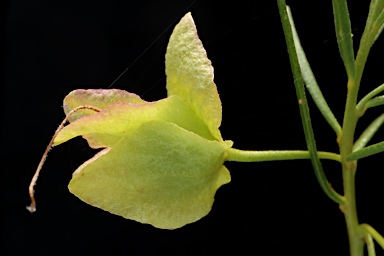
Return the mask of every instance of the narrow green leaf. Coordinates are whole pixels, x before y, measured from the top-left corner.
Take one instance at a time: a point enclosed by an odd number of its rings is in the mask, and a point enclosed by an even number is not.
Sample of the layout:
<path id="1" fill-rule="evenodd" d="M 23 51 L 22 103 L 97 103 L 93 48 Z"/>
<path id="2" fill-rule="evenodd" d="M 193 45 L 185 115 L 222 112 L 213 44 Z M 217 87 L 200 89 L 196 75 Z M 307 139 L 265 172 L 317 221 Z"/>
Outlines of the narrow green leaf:
<path id="1" fill-rule="evenodd" d="M 365 237 L 365 241 L 367 245 L 368 256 L 376 256 L 375 247 L 372 236 L 368 233 L 367 233 Z"/>
<path id="2" fill-rule="evenodd" d="M 382 30 L 384 22 L 384 0 L 372 0 L 370 6 L 367 20 L 362 37 L 361 38 L 359 48 L 356 59 L 355 64 L 356 77 L 355 78 L 355 83 L 359 84 L 360 82 L 365 65 L 371 48 L 375 41 L 379 36 Z"/>
<path id="3" fill-rule="evenodd" d="M 355 59 L 354 55 L 353 44 L 349 14 L 346 0 L 333 0 L 332 2 L 333 6 L 336 35 L 340 54 L 343 60 L 348 77 L 350 79 L 354 78 L 355 68 Z"/>
<path id="4" fill-rule="evenodd" d="M 372 0 L 370 7 L 370 12 L 372 8 L 372 16 L 375 17 L 375 20 L 373 24 L 373 30 L 376 30 L 375 35 L 374 41 L 378 40 L 377 39 L 380 35 L 384 27 L 384 0 Z"/>
<path id="5" fill-rule="evenodd" d="M 366 105 L 368 101 L 369 101 L 378 94 L 384 91 L 384 83 L 373 90 L 361 99 L 359 103 L 357 104 L 356 108 L 358 112 L 362 112 L 364 113 L 367 108 Z"/>
<path id="6" fill-rule="evenodd" d="M 379 96 L 377 97 L 376 97 L 367 102 L 366 107 L 367 109 L 373 107 L 379 106 L 384 104 L 384 96 Z"/>
<path id="7" fill-rule="evenodd" d="M 320 185 L 323 190 L 328 197 L 340 205 L 344 205 L 344 198 L 340 195 L 332 188 L 327 180 L 320 161 L 318 155 L 314 136 L 312 127 L 308 105 L 306 98 L 304 86 L 303 81 L 301 74 L 300 67 L 295 48 L 291 25 L 290 24 L 286 5 L 285 0 L 277 0 L 281 20 L 283 28 L 290 60 L 293 76 L 294 74 L 294 82 L 297 96 L 299 104 L 300 113 L 302 120 L 303 127 L 307 144 L 311 157 L 312 164 L 315 171 L 315 174 Z"/>
<path id="8" fill-rule="evenodd" d="M 371 28 L 373 35 L 374 33 L 374 40 L 375 42 L 380 35 L 384 27 L 384 0 L 373 0 L 371 3 L 370 8 L 370 12 L 372 12 L 371 16 L 373 21 L 370 23 L 372 24 L 370 30 Z"/>
<path id="9" fill-rule="evenodd" d="M 361 224 L 360 226 L 365 229 L 365 231 L 369 233 L 381 247 L 383 250 L 384 248 L 384 240 L 383 236 L 382 236 L 371 226 L 367 224 Z"/>
<path id="10" fill-rule="evenodd" d="M 354 144 L 353 149 L 353 151 L 357 151 L 363 148 L 364 148 L 384 122 L 384 114 L 382 114 L 371 123 L 364 131 L 359 138 Z"/>
<path id="11" fill-rule="evenodd" d="M 289 20 L 291 24 L 292 30 L 296 51 L 298 58 L 302 76 L 304 80 L 306 86 L 316 105 L 328 123 L 332 128 L 335 132 L 338 137 L 341 132 L 341 127 L 328 105 L 317 83 L 314 75 L 312 71 L 309 63 L 307 59 L 304 51 L 301 45 L 300 40 L 295 27 L 291 12 L 289 8 L 287 8 Z"/>
<path id="12" fill-rule="evenodd" d="M 350 154 L 347 158 L 348 161 L 352 161 L 367 157 L 372 155 L 380 153 L 384 151 L 384 142 L 380 142 L 380 143 L 375 144 L 361 149 Z"/>
<path id="13" fill-rule="evenodd" d="M 369 13 L 367 21 L 371 23 L 372 23 L 383 13 L 384 7 L 384 0 L 371 0 Z"/>
<path id="14" fill-rule="evenodd" d="M 379 29 L 376 35 L 375 36 L 374 41 L 376 41 L 381 34 L 383 30 L 384 26 L 384 22 Z M 384 18 L 384 15 L 383 16 Z"/>

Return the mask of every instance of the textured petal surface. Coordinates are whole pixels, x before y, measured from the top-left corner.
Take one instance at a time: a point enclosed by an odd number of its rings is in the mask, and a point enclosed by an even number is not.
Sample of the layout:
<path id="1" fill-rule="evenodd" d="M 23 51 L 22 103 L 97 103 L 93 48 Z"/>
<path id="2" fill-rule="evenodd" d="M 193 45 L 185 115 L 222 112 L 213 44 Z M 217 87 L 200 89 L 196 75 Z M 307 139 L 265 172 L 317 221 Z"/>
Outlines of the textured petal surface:
<path id="1" fill-rule="evenodd" d="M 168 95 L 177 95 L 185 101 L 198 116 L 206 122 L 211 132 L 217 140 L 222 140 L 220 133 L 218 129 L 221 123 L 222 113 L 221 103 L 216 86 L 213 80 L 213 68 L 204 48 L 198 36 L 194 22 L 190 13 L 187 13 L 181 20 L 174 30 L 170 38 L 167 49 L 166 58 L 166 64 L 167 86 Z"/>
<path id="2" fill-rule="evenodd" d="M 99 109 L 104 109 L 111 105 L 119 102 L 123 102 L 135 104 L 142 104 L 147 102 L 142 100 L 138 95 L 121 90 L 115 89 L 79 89 L 71 92 L 64 98 L 63 106 L 65 114 L 67 114 L 73 109 L 77 107 L 85 105 L 89 105 L 95 107 Z M 80 110 L 70 116 L 69 121 L 72 122 L 82 117 L 90 114 L 94 114 L 96 112 L 89 110 Z"/>
<path id="3" fill-rule="evenodd" d="M 136 129 L 144 123 L 153 120 L 161 120 L 174 123 L 187 130 L 195 133 L 207 139 L 212 140 L 214 139 L 205 123 L 177 96 L 170 96 L 168 98 L 154 102 L 148 102 L 140 105 L 120 102 L 110 106 L 98 113 L 92 114 L 79 119 L 63 128 L 55 138 L 54 145 L 55 146 L 77 136 L 82 135 L 87 139 L 90 146 L 94 148 L 105 147 L 112 147 L 126 134 Z"/>
<path id="4" fill-rule="evenodd" d="M 228 146 L 225 142 L 209 141 L 168 122 L 158 121 L 150 121 L 128 134 L 112 148 L 104 150 L 78 168 L 74 174 L 69 186 L 70 191 L 82 200 L 92 205 L 118 215 L 144 223 L 148 223 L 156 227 L 166 229 L 174 229 L 196 221 L 205 216 L 211 210 L 216 190 L 222 185 L 230 181 L 229 171 L 223 166 Z"/>

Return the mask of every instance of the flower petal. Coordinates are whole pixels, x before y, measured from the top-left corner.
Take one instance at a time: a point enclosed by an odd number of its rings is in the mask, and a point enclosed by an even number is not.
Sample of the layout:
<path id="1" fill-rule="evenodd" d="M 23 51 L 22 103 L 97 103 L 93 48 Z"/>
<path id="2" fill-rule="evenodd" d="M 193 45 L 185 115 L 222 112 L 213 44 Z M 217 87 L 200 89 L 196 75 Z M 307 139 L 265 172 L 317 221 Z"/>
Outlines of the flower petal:
<path id="1" fill-rule="evenodd" d="M 144 223 L 148 223 L 156 227 L 166 229 L 175 229 L 196 221 L 208 214 L 213 204 L 215 192 L 220 186 L 229 182 L 230 178 L 228 170 L 223 166 L 226 156 L 227 143 L 222 142 L 210 141 L 183 129 L 174 124 L 162 121 L 150 121 L 128 134 L 112 148 L 103 150 L 92 159 L 81 165 L 74 174 L 69 186 L 69 190 L 82 200 L 92 205 L 121 216 Z"/>
<path id="2" fill-rule="evenodd" d="M 110 106 L 98 113 L 81 118 L 63 128 L 58 134 L 54 142 L 55 146 L 77 136 L 82 135 L 87 139 L 90 146 L 94 148 L 107 147 L 112 147 L 126 134 L 136 129 L 142 124 L 151 120 L 161 120 L 174 123 L 187 130 L 195 133 L 209 140 L 214 140 L 206 124 L 177 96 L 172 96 L 165 99 L 154 102 L 148 102 L 140 105 L 120 102 Z"/>
<path id="3" fill-rule="evenodd" d="M 142 104 L 147 102 L 142 100 L 138 95 L 121 90 L 115 89 L 78 89 L 70 92 L 64 99 L 63 106 L 65 114 L 67 114 L 73 109 L 77 107 L 85 105 L 89 105 L 95 107 L 99 109 L 104 109 L 109 106 L 119 102 L 123 102 L 135 104 Z M 69 119 L 70 123 L 84 116 L 95 113 L 94 111 L 88 110 L 80 110 L 73 114 Z"/>
<path id="4" fill-rule="evenodd" d="M 222 115 L 222 110 L 221 103 L 216 86 L 213 80 L 214 75 L 213 68 L 204 48 L 198 36 L 194 22 L 190 13 L 187 13 L 176 26 L 170 38 L 167 49 L 166 58 L 166 63 L 167 87 L 168 95 L 177 95 L 185 101 L 191 108 L 207 125 L 216 139 L 222 141 L 220 133 L 218 129 L 221 123 Z"/>

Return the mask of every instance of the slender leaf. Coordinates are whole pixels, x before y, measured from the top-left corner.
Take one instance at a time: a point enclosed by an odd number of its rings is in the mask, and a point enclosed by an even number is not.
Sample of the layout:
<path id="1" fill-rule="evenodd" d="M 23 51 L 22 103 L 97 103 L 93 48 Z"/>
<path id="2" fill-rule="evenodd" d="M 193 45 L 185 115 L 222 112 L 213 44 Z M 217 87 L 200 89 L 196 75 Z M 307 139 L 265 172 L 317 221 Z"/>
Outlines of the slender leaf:
<path id="1" fill-rule="evenodd" d="M 294 23 L 291 12 L 289 8 L 287 8 L 289 19 L 292 29 L 293 37 L 298 58 L 302 76 L 304 80 L 306 86 L 316 105 L 328 123 L 336 133 L 336 135 L 340 135 L 341 131 L 341 127 L 328 105 L 317 83 L 315 78 L 300 42 Z"/>
<path id="2" fill-rule="evenodd" d="M 384 83 L 373 90 L 361 99 L 359 103 L 358 103 L 356 108 L 358 112 L 363 112 L 365 111 L 367 107 L 366 106 L 367 102 L 369 101 L 378 94 L 384 91 Z"/>
<path id="3" fill-rule="evenodd" d="M 377 97 L 376 97 L 367 102 L 366 107 L 367 108 L 369 108 L 379 106 L 384 104 L 384 96 L 379 96 Z"/>
<path id="4" fill-rule="evenodd" d="M 328 197 L 339 204 L 344 205 L 344 198 L 340 195 L 332 188 L 327 180 L 317 153 L 316 144 L 313 132 L 310 116 L 308 105 L 306 97 L 305 92 L 303 81 L 301 74 L 300 67 L 295 48 L 294 43 L 291 26 L 289 20 L 285 0 L 277 0 L 281 20 L 287 45 L 288 52 L 295 84 L 296 92 L 299 104 L 300 113 L 302 120 L 303 127 L 307 144 L 311 157 L 312 164 L 315 171 L 315 174 L 321 187 Z"/>
<path id="5" fill-rule="evenodd" d="M 368 256 L 376 256 L 375 247 L 372 236 L 368 233 L 365 237 L 365 241 L 367 245 Z"/>
<path id="6" fill-rule="evenodd" d="M 381 34 L 383 30 L 384 26 L 384 22 L 379 29 L 376 35 L 375 36 L 374 41 L 376 41 Z M 384 18 L 384 15 L 383 16 Z"/>
<path id="7" fill-rule="evenodd" d="M 371 29 L 375 35 L 374 36 L 374 40 L 375 42 L 380 35 L 384 27 L 384 0 L 373 0 L 371 3 L 370 9 L 370 13 L 372 9 L 372 15 L 375 20 L 372 22 L 372 26 Z"/>
<path id="8" fill-rule="evenodd" d="M 384 5 L 384 0 L 372 0 L 370 4 L 370 8 L 369 12 L 368 19 L 369 22 L 373 22 L 376 19 L 383 13 Z"/>
<path id="9" fill-rule="evenodd" d="M 384 238 L 371 226 L 367 224 L 361 224 L 360 226 L 365 229 L 365 231 L 369 233 L 382 248 L 383 250 L 384 248 Z"/>
<path id="10" fill-rule="evenodd" d="M 353 48 L 353 44 L 349 14 L 346 0 L 333 0 L 332 2 L 333 6 L 335 25 L 337 39 L 339 50 L 345 66 L 349 79 L 352 79 L 354 77 L 355 67 L 355 60 Z"/>
<path id="11" fill-rule="evenodd" d="M 367 157 L 372 155 L 380 153 L 384 151 L 384 142 L 380 142 L 380 143 L 375 144 L 361 149 L 354 152 L 350 154 L 347 158 L 348 161 L 352 161 Z"/>
<path id="12" fill-rule="evenodd" d="M 384 114 L 382 114 L 371 123 L 364 131 L 359 138 L 355 143 L 353 147 L 353 151 L 357 151 L 363 148 L 364 148 L 384 122 Z"/>
<path id="13" fill-rule="evenodd" d="M 356 73 L 355 78 L 355 83 L 359 84 L 370 50 L 372 46 L 375 41 L 379 36 L 382 30 L 384 22 L 384 0 L 372 0 L 370 6 L 367 20 L 362 37 L 361 36 L 360 44 L 355 63 L 355 69 Z"/>

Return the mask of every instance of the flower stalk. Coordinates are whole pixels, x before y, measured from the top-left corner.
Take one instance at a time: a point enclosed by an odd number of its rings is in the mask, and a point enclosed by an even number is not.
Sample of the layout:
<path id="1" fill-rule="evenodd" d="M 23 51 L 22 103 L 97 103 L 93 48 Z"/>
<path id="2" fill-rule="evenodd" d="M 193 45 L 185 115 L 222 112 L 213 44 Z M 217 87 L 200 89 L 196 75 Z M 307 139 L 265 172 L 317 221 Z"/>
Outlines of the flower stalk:
<path id="1" fill-rule="evenodd" d="M 311 155 L 310 155 L 309 151 L 292 150 L 276 151 L 278 150 L 262 151 L 248 151 L 231 148 L 227 150 L 228 156 L 226 161 L 247 162 L 258 162 L 269 161 L 290 160 L 307 159 L 311 159 Z M 340 155 L 334 153 L 326 152 L 318 152 L 318 156 L 320 159 L 324 159 L 336 161 L 340 162 L 341 160 Z"/>

